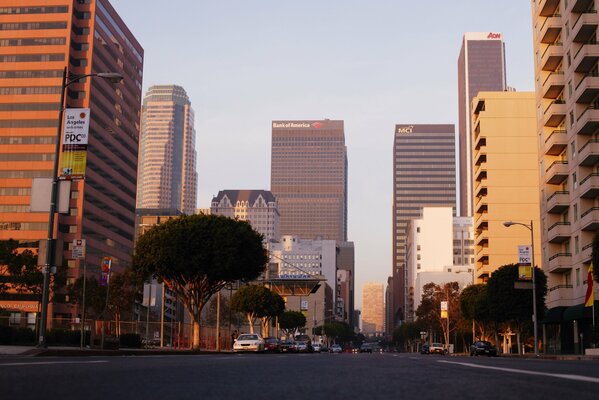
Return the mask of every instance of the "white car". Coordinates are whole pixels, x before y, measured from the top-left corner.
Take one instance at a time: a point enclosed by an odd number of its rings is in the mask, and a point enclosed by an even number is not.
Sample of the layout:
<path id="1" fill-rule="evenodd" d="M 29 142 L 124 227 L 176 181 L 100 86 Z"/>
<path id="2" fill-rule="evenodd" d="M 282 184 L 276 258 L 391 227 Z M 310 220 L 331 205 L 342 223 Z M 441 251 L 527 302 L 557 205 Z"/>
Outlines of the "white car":
<path id="1" fill-rule="evenodd" d="M 248 351 L 259 352 L 263 352 L 265 343 L 264 339 L 260 335 L 256 334 L 242 334 L 234 341 L 233 348 L 233 352 L 244 352 Z"/>
<path id="2" fill-rule="evenodd" d="M 320 353 L 322 349 L 321 344 L 317 343 L 314 343 L 312 346 L 314 352 L 319 353 Z"/>
<path id="3" fill-rule="evenodd" d="M 342 353 L 342 351 L 343 351 L 341 346 L 337 344 L 335 344 L 331 346 L 329 351 L 332 353 Z"/>

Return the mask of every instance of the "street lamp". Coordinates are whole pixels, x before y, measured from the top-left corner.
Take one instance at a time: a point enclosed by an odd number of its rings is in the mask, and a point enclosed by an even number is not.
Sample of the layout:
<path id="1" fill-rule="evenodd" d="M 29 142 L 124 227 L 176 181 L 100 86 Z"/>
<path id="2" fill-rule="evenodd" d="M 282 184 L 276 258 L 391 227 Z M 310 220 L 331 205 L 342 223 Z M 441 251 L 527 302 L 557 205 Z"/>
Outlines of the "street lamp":
<path id="1" fill-rule="evenodd" d="M 534 349 L 535 357 L 539 356 L 538 348 L 537 333 L 537 315 L 536 292 L 536 279 L 534 255 L 535 255 L 534 244 L 534 231 L 533 222 L 531 219 L 530 224 L 521 223 L 519 222 L 507 221 L 502 224 L 506 227 L 509 227 L 513 225 L 520 225 L 525 227 L 530 230 L 531 236 L 531 252 L 532 280 L 532 286 L 533 308 L 534 342 Z"/>
<path id="2" fill-rule="evenodd" d="M 59 158 L 62 133 L 63 114 L 65 109 L 65 96 L 66 90 L 70 85 L 79 81 L 87 77 L 97 77 L 108 80 L 113 83 L 117 83 L 124 79 L 122 75 L 112 72 L 97 73 L 67 76 L 67 67 L 65 67 L 63 73 L 62 79 L 60 103 L 58 115 L 57 134 L 56 140 L 50 204 L 45 261 L 43 271 L 42 305 L 41 309 L 40 330 L 38 341 L 38 347 L 47 347 L 46 334 L 46 328 L 48 317 L 49 289 L 49 285 L 51 269 L 51 264 L 54 259 L 55 248 L 54 235 L 54 215 L 56 211 L 57 195 Z"/>

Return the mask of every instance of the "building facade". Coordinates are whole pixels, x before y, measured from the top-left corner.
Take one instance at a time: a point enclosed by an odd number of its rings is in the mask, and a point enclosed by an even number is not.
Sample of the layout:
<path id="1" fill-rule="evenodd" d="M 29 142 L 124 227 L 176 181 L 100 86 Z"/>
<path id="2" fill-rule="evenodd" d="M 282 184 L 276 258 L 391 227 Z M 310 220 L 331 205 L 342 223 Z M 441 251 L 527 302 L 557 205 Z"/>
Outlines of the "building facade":
<path id="1" fill-rule="evenodd" d="M 68 213 L 58 216 L 54 230 L 56 239 L 65 245 L 58 248 L 60 263 L 67 266 L 67 283 L 72 283 L 82 272 L 83 262 L 72 258 L 70 243 L 75 239 L 85 239 L 87 243 L 85 260 L 88 266 L 99 266 L 103 256 L 111 257 L 113 271 L 121 271 L 130 264 L 135 230 L 135 206 L 143 60 L 143 49 L 107 0 L 71 1 L 48 0 L 43 2 L 28 0 L 5 0 L 0 9 L 0 204 L 0 240 L 17 239 L 23 247 L 36 249 L 47 236 L 49 213 L 31 212 L 31 191 L 33 178 L 52 178 L 63 70 L 67 67 L 69 76 L 115 71 L 125 77 L 121 83 L 113 84 L 98 77 L 87 78 L 69 85 L 66 95 L 66 108 L 90 108 L 90 123 L 85 180 L 73 180 L 71 187 Z M 38 298 L 25 293 L 0 302 L 0 306 L 14 313 L 37 310 Z M 80 312 L 74 307 L 64 305 L 52 307 L 49 314 L 55 318 L 74 318 Z"/>
<path id="2" fill-rule="evenodd" d="M 354 315 L 353 311 L 355 307 L 354 299 L 355 287 L 355 255 L 353 242 L 336 242 L 337 251 L 337 270 L 336 307 L 335 314 L 339 320 L 347 322 L 352 327 L 354 323 Z"/>
<path id="3" fill-rule="evenodd" d="M 405 317 L 407 293 L 406 254 L 406 228 L 409 220 L 421 217 L 421 208 L 428 206 L 451 207 L 455 216 L 456 196 L 455 155 L 455 125 L 412 125 L 402 124 L 396 125 L 393 152 L 393 235 L 392 239 L 393 251 L 393 286 L 392 290 L 393 296 L 392 312 L 393 316 L 393 327 L 397 326 Z"/>
<path id="4" fill-rule="evenodd" d="M 473 98 L 481 91 L 502 91 L 507 90 L 505 62 L 505 47 L 502 34 L 497 32 L 478 32 L 474 33 L 465 33 L 463 39 L 458 61 L 458 113 L 459 159 L 459 207 L 461 216 L 473 216 L 472 175 L 472 151 L 471 104 Z"/>
<path id="5" fill-rule="evenodd" d="M 384 334 L 384 287 L 383 283 L 371 282 L 363 284 L 362 319 L 362 333 L 375 336 Z"/>
<path id="6" fill-rule="evenodd" d="M 541 234 L 543 268 L 548 277 L 547 315 L 544 321 L 547 338 L 546 353 L 579 353 L 590 344 L 592 320 L 591 307 L 583 308 L 587 285 L 586 278 L 591 261 L 593 236 L 599 228 L 599 147 L 598 143 L 599 127 L 598 91 L 599 83 L 598 47 L 596 41 L 599 19 L 596 0 L 561 1 L 557 0 L 545 1 L 533 0 L 532 4 L 535 68 L 536 108 L 541 190 L 540 194 L 541 222 L 537 227 Z M 599 309 L 599 304 L 595 301 L 595 310 Z"/>
<path id="7" fill-rule="evenodd" d="M 454 217 L 453 235 L 453 265 L 465 265 L 473 267 L 474 265 L 474 252 L 475 248 L 474 243 L 473 217 Z"/>
<path id="8" fill-rule="evenodd" d="M 475 254 L 476 279 L 484 281 L 500 266 L 518 262 L 518 245 L 530 244 L 530 231 L 523 227 L 505 227 L 503 223 L 509 221 L 528 223 L 532 220 L 533 225 L 539 226 L 539 187 L 538 160 L 534 93 L 525 92 L 481 92 L 473 100 L 472 111 L 474 189 L 473 187 L 474 204 Z M 535 230 L 535 254 L 538 266 L 542 265 L 540 254 L 540 230 Z"/>
<path id="9" fill-rule="evenodd" d="M 211 203 L 210 214 L 215 215 L 220 215 L 249 222 L 254 230 L 262 234 L 266 242 L 280 239 L 280 230 L 279 225 L 280 217 L 277 200 L 270 191 L 262 190 L 226 190 L 219 191 L 218 195 L 213 198 Z"/>
<path id="10" fill-rule="evenodd" d="M 194 115 L 190 100 L 182 87 L 175 85 L 157 85 L 150 87 L 143 100 L 141 128 L 137 193 L 137 209 L 175 209 L 189 215 L 193 214 L 196 208 L 197 184 Z"/>
<path id="11" fill-rule="evenodd" d="M 303 239 L 313 239 L 320 238 L 326 240 L 347 241 L 347 153 L 345 142 L 343 121 L 335 120 L 308 121 L 272 121 L 271 177 L 271 191 L 278 200 L 281 217 L 281 234 L 298 236 Z"/>

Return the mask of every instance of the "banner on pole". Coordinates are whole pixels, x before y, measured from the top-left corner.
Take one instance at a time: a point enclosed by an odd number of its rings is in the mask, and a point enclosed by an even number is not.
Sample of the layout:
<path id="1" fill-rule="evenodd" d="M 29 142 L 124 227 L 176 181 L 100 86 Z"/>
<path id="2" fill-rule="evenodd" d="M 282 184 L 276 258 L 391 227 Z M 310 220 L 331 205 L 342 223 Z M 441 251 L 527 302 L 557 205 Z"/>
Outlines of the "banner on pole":
<path id="1" fill-rule="evenodd" d="M 107 286 L 109 283 L 109 278 L 111 266 L 111 257 L 105 256 L 107 257 L 104 257 L 101 263 L 101 274 L 99 284 L 101 286 Z"/>
<path id="2" fill-rule="evenodd" d="M 89 108 L 71 108 L 64 111 L 64 125 L 62 141 L 62 149 L 60 169 L 60 178 L 69 180 L 72 179 L 84 179 L 86 166 L 88 140 L 89 134 Z"/>
<path id="3" fill-rule="evenodd" d="M 532 254 L 530 245 L 518 245 L 518 261 L 519 267 L 518 276 L 519 280 L 529 281 L 532 280 L 532 269 L 531 264 Z"/>

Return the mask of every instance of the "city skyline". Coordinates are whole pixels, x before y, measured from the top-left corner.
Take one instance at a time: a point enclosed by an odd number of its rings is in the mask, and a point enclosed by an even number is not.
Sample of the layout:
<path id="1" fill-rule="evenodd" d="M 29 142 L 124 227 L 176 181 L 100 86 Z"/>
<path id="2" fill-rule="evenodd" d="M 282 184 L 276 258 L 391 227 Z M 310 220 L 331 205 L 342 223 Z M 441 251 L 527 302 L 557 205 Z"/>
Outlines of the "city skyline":
<path id="1" fill-rule="evenodd" d="M 459 3 L 434 2 L 435 12 L 431 13 L 430 3 L 397 4 L 384 1 L 369 2 L 368 7 L 357 3 L 308 1 L 299 5 L 268 1 L 258 5 L 241 2 L 204 4 L 174 0 L 167 9 L 159 3 L 136 0 L 113 0 L 112 4 L 144 45 L 146 56 L 143 89 L 155 84 L 173 83 L 185 87 L 194 104 L 197 131 L 199 207 L 208 207 L 213 196 L 224 187 L 269 189 L 271 120 L 325 118 L 344 120 L 349 163 L 348 200 L 348 237 L 356 246 L 356 303 L 361 303 L 361 285 L 368 280 L 385 281 L 391 271 L 391 227 L 392 128 L 398 121 L 407 120 L 419 123 L 457 123 L 457 61 L 464 32 L 500 31 L 505 37 L 508 84 L 520 91 L 533 89 L 532 27 L 530 3 L 513 0 L 499 2 L 463 1 Z M 422 15 L 427 15 L 429 29 L 421 29 Z M 162 29 L 156 30 L 150 20 L 160 21 Z M 216 174 L 210 174 L 216 164 L 222 166 Z M 215 20 L 214 15 L 227 15 Z M 432 98 L 435 112 L 431 115 Z M 182 42 L 179 37 L 192 38 Z"/>

